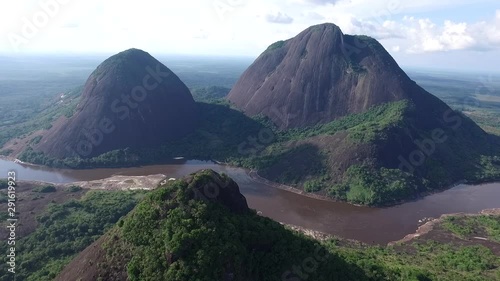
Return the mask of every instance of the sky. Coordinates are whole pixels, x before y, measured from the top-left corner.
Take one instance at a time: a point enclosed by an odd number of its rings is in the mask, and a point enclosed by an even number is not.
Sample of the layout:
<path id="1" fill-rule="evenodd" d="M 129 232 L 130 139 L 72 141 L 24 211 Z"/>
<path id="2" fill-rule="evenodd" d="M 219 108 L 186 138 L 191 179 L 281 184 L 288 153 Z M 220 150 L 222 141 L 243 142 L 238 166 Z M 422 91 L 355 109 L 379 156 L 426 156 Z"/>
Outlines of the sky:
<path id="1" fill-rule="evenodd" d="M 412 67 L 500 72 L 500 1 L 496 0 L 264 0 L 188 0 L 178 1 L 144 0 L 138 1 L 116 0 L 37 0 L 0 0 L 0 55 L 46 54 L 112 54 L 132 47 L 142 49 L 154 55 L 167 54 L 233 56 L 256 57 L 273 42 L 293 37 L 311 25 L 329 22 L 337 24 L 345 34 L 362 34 L 371 36 L 379 40 L 401 65 Z"/>

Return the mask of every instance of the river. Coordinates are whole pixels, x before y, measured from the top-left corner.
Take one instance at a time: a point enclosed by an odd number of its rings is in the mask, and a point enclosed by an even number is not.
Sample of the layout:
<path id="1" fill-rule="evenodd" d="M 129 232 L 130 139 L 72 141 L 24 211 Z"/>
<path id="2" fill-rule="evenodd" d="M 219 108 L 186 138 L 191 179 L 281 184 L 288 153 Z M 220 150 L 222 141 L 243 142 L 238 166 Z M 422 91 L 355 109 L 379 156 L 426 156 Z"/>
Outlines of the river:
<path id="1" fill-rule="evenodd" d="M 250 207 L 277 221 L 298 226 L 368 243 L 382 244 L 401 239 L 406 235 L 415 232 L 423 218 L 437 218 L 443 214 L 464 212 L 465 213 L 477 213 L 484 209 L 495 208 L 500 208 L 500 183 L 496 183 L 473 186 L 469 185 L 460 185 L 446 191 L 428 196 L 419 200 L 402 204 L 394 207 L 382 208 L 358 207 L 346 203 L 325 201 L 311 198 L 273 187 L 253 180 L 245 169 L 218 165 L 212 162 L 176 160 L 169 164 L 129 168 L 109 169 L 75 170 L 67 170 L 23 165 L 6 160 L 0 159 L 0 178 L 5 178 L 8 171 L 12 170 L 16 172 L 18 180 L 63 183 L 101 179 L 116 175 L 138 176 L 156 174 L 164 174 L 170 178 L 178 178 L 201 169 L 210 169 L 227 174 L 237 182 Z"/>

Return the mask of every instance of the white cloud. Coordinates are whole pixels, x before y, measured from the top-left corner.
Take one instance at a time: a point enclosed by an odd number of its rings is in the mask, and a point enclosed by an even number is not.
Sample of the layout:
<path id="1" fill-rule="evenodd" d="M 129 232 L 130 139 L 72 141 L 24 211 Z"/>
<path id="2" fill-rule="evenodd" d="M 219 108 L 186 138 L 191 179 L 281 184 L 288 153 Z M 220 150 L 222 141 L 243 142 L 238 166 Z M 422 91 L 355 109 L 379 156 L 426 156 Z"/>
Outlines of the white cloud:
<path id="1" fill-rule="evenodd" d="M 371 36 L 381 41 L 398 41 L 399 52 L 403 50 L 409 53 L 421 53 L 462 50 L 470 50 L 483 51 L 496 49 L 500 49 L 500 10 L 497 10 L 494 19 L 477 22 L 457 22 L 450 20 L 446 20 L 443 22 L 437 22 L 427 18 L 416 18 L 412 16 L 405 16 L 399 19 L 381 20 L 383 18 L 361 19 L 352 14 L 347 14 L 332 16 L 329 20 L 336 23 L 340 26 L 344 33 L 351 34 L 363 34 Z"/>
<path id="2" fill-rule="evenodd" d="M 325 17 L 318 13 L 313 11 L 308 11 L 310 12 L 305 12 L 301 14 L 302 16 L 308 20 L 317 21 L 321 21 L 325 19 Z"/>
<path id="3" fill-rule="evenodd" d="M 494 20 L 490 21 L 483 21 L 475 24 L 470 27 L 470 31 L 476 34 L 478 38 L 476 46 L 479 48 L 488 49 L 495 47 L 500 47 L 500 10 L 497 10 L 495 16 Z"/>
<path id="4" fill-rule="evenodd" d="M 276 12 L 278 13 L 272 13 L 266 14 L 265 18 L 268 22 L 272 23 L 285 24 L 289 24 L 293 22 L 294 20 L 293 18 L 286 14 L 281 12 Z"/>
<path id="5" fill-rule="evenodd" d="M 391 50 L 395 46 L 399 46 L 399 53 L 410 50 L 417 53 L 454 50 L 490 50 L 500 47 L 500 10 L 493 20 L 488 20 L 486 12 L 481 22 L 450 20 L 446 22 L 416 17 L 403 19 L 403 15 L 414 15 L 421 12 L 434 11 L 473 2 L 469 0 L 422 0 L 418 1 L 400 0 L 233 0 L 196 0 L 174 1 L 144 0 L 139 2 L 128 0 L 91 0 L 83 1 L 69 0 L 51 20 L 47 26 L 41 29 L 29 42 L 21 46 L 21 52 L 117 52 L 130 47 L 142 48 L 153 53 L 169 53 L 257 55 L 273 42 L 292 37 L 311 25 L 327 22 L 335 23 L 347 34 L 366 34 L 378 39 Z M 23 17 L 31 19 L 36 11 L 40 10 L 40 1 L 44 2 L 60 0 L 27 0 L 23 1 L 0 1 L 0 34 L 21 33 Z M 0 38 L 0 53 L 13 52 L 6 35 Z M 499 0 L 478 0 L 473 3 L 494 3 Z M 147 13 L 141 12 L 144 7 L 148 7 Z"/>
<path id="6" fill-rule="evenodd" d="M 473 50 L 482 51 L 500 48 L 500 11 L 496 11 L 495 19 L 488 21 L 483 21 L 475 23 L 455 22 L 448 20 L 441 24 L 437 24 L 429 19 L 417 19 L 413 17 L 405 17 L 400 25 L 400 32 L 406 36 L 408 46 L 407 51 L 411 53 L 418 53 L 442 51 L 465 50 Z"/>
<path id="7" fill-rule="evenodd" d="M 475 35 L 470 32 L 467 23 L 455 23 L 449 20 L 445 21 L 443 25 L 438 25 L 428 19 L 421 19 L 407 18 L 402 24 L 408 24 L 408 26 L 402 26 L 402 30 L 406 31 L 410 46 L 407 51 L 413 53 L 427 52 L 461 50 L 472 48 L 476 45 Z"/>
<path id="8" fill-rule="evenodd" d="M 401 33 L 401 29 L 395 21 L 386 20 L 380 23 L 382 24 L 368 20 L 363 20 L 358 19 L 352 15 L 344 15 L 338 19 L 339 27 L 347 34 L 357 34 L 368 35 L 375 38 L 379 40 L 394 38 L 401 38 L 405 35 Z"/>
<path id="9" fill-rule="evenodd" d="M 340 0 L 303 0 L 303 2 L 308 3 L 319 5 L 336 4 L 336 3 L 342 1 Z"/>

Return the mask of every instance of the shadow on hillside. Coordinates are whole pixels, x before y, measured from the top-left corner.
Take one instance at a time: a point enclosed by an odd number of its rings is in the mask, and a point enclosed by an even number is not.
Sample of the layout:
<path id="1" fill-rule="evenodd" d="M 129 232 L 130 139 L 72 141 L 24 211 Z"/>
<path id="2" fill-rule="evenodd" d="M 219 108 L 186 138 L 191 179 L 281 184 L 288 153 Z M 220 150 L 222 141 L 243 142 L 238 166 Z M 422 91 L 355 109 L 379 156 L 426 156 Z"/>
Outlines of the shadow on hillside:
<path id="1" fill-rule="evenodd" d="M 249 150 L 258 149 L 263 147 L 274 141 L 274 137 L 264 125 L 256 120 L 249 117 L 225 104 L 204 103 L 200 102 L 198 106 L 200 114 L 198 129 L 194 132 L 184 137 L 183 139 L 165 144 L 162 148 L 163 154 L 174 155 L 182 155 L 187 158 L 194 159 L 215 159 L 223 161 L 229 157 L 234 157 L 239 155 L 244 156 L 241 150 Z"/>
<path id="2" fill-rule="evenodd" d="M 198 103 L 199 117 L 197 129 L 178 140 L 167 142 L 159 147 L 145 147 L 133 149 L 128 148 L 111 151 L 90 159 L 75 158 L 55 159 L 47 156 L 40 152 L 36 152 L 29 148 L 19 158 L 26 162 L 61 168 L 77 169 L 88 168 L 117 168 L 152 164 L 171 163 L 173 158 L 181 156 L 187 159 L 212 160 L 216 159 L 222 161 L 232 157 L 246 156 L 238 151 L 245 144 L 259 148 L 269 144 L 274 141 L 273 133 L 260 122 L 245 115 L 241 112 L 233 109 L 227 104 L 203 103 Z"/>
<path id="3" fill-rule="evenodd" d="M 295 184 L 308 180 L 310 178 L 315 178 L 320 177 L 328 173 L 328 168 L 325 164 L 327 160 L 325 155 L 320 152 L 319 148 L 311 144 L 302 144 L 276 155 L 272 155 L 269 157 L 273 164 L 259 172 L 262 176 L 268 179 L 282 183 Z"/>

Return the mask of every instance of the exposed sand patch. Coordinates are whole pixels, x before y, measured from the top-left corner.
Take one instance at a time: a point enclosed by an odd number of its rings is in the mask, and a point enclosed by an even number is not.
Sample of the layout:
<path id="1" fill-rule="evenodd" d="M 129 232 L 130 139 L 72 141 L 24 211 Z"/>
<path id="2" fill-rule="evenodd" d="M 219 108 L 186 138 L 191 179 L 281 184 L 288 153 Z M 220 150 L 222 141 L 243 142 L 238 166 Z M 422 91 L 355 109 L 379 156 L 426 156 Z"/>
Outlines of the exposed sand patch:
<path id="1" fill-rule="evenodd" d="M 402 243 L 406 243 L 423 235 L 427 234 L 433 230 L 435 226 L 443 222 L 446 218 L 454 216 L 471 217 L 483 215 L 500 215 L 500 208 L 496 209 L 488 209 L 484 210 L 477 214 L 467 214 L 463 213 L 447 214 L 442 215 L 440 218 L 432 220 L 419 227 L 415 233 L 407 235 L 402 239 L 398 241 L 391 242 L 387 245 L 391 246 Z"/>
<path id="2" fill-rule="evenodd" d="M 86 189 L 109 190 L 151 190 L 156 188 L 158 184 L 166 179 L 166 176 L 162 174 L 156 174 L 158 175 L 140 176 L 115 176 L 108 178 L 100 180 L 88 181 L 83 181 L 64 184 L 64 186 L 68 187 L 73 185 L 80 186 Z"/>
<path id="3" fill-rule="evenodd" d="M 479 94 L 475 96 L 475 98 L 481 101 L 490 102 L 496 102 L 500 103 L 500 96 L 486 95 L 479 95 Z"/>

